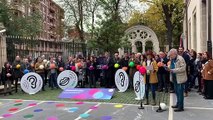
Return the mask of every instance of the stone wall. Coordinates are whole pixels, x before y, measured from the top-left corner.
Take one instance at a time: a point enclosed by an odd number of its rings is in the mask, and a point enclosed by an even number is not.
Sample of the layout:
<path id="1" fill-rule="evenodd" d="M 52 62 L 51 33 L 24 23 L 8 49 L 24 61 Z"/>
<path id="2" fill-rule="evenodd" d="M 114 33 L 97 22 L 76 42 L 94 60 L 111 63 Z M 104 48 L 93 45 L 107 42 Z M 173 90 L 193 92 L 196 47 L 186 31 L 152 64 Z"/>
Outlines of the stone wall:
<path id="1" fill-rule="evenodd" d="M 1 69 L 4 64 L 4 61 L 5 63 L 7 59 L 6 46 L 6 36 L 4 34 L 0 34 L 0 71 L 3 69 Z"/>

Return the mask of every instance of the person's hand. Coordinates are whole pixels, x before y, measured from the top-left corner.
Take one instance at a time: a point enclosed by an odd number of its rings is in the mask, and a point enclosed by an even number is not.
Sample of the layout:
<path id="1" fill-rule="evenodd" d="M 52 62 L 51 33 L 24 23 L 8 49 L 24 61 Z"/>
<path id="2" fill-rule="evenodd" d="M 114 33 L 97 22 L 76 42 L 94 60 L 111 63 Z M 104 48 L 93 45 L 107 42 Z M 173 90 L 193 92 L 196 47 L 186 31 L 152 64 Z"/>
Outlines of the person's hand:
<path id="1" fill-rule="evenodd" d="M 8 76 L 6 77 L 11 77 L 11 74 L 9 73 L 5 74 Z"/>
<path id="2" fill-rule="evenodd" d="M 211 75 L 212 73 L 208 71 L 208 74 Z"/>
<path id="3" fill-rule="evenodd" d="M 164 67 L 166 71 L 170 71 L 170 67 L 164 66 Z"/>

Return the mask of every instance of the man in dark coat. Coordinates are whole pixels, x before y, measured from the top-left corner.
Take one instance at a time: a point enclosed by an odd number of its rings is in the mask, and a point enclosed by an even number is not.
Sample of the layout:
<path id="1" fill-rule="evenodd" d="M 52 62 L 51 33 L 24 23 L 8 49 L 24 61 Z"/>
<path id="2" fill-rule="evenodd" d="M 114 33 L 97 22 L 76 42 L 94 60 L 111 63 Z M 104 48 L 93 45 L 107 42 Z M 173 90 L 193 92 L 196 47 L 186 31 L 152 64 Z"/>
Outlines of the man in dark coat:
<path id="1" fill-rule="evenodd" d="M 189 86 L 190 72 L 190 57 L 188 53 L 185 51 L 184 53 L 184 48 L 183 47 L 179 47 L 178 52 L 179 55 L 183 57 L 186 63 L 186 67 L 187 77 L 188 78 L 186 83 L 185 84 L 185 96 L 188 96 Z"/>
<path id="2" fill-rule="evenodd" d="M 165 76 L 170 74 L 168 72 L 168 71 L 165 70 L 164 66 L 160 66 L 158 70 L 158 79 L 159 83 L 158 88 L 159 86 L 159 91 L 162 92 L 164 88 L 166 93 L 167 91 L 168 93 L 168 86 L 169 80 L 166 79 L 169 78 Z M 169 61 L 166 56 L 164 52 L 159 52 L 159 60 L 158 58 L 157 63 L 161 62 L 166 65 L 167 65 L 168 60 Z"/>
<path id="3" fill-rule="evenodd" d="M 22 61 L 21 63 L 21 59 L 20 56 L 16 56 L 15 60 L 12 65 L 14 79 L 15 81 L 15 91 L 17 94 L 18 90 L 18 81 L 20 81 L 21 77 L 22 79 L 24 69 L 25 67 L 23 63 Z M 13 80 L 12 83 L 14 82 Z"/>
<path id="4" fill-rule="evenodd" d="M 108 66 L 108 68 L 106 69 L 104 69 L 104 75 L 105 87 L 107 88 L 111 88 L 113 85 L 113 76 L 114 64 L 113 59 L 107 51 L 105 54 L 104 65 Z"/>

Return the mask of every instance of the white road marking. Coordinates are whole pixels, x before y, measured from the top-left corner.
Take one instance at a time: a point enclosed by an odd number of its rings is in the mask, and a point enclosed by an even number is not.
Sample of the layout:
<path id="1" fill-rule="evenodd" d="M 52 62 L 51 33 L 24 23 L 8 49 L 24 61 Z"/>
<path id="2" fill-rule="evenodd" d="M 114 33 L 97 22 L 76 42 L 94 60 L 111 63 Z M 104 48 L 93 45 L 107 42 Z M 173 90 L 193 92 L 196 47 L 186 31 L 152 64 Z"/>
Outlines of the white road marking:
<path id="1" fill-rule="evenodd" d="M 173 94 L 170 94 L 170 103 L 169 106 L 168 104 L 169 110 L 168 120 L 173 120 L 173 109 L 171 107 L 173 104 Z"/>
<path id="2" fill-rule="evenodd" d="M 213 110 L 213 108 L 209 108 L 199 107 L 185 107 L 185 109 L 189 109 L 200 110 Z"/>
<path id="3" fill-rule="evenodd" d="M 88 114 L 89 113 L 94 109 L 90 109 L 84 113 L 82 114 Z M 101 105 L 101 103 L 99 103 L 94 106 L 95 107 L 97 107 Z M 80 115 L 79 117 L 74 120 L 80 120 L 81 119 Z"/>
<path id="4" fill-rule="evenodd" d="M 111 105 L 120 104 L 130 106 L 139 106 L 139 104 L 132 104 L 118 103 L 112 103 L 102 102 L 100 103 L 105 104 Z M 53 101 L 49 100 L 51 101 L 42 101 L 45 102 L 54 102 L 61 103 L 59 102 L 68 103 L 75 103 L 79 101 L 57 101 L 51 100 Z M 97 104 L 101 102 L 86 102 L 85 102 L 83 103 L 90 104 Z M 153 107 L 157 108 L 159 106 L 155 105 L 157 106 L 147 105 L 142 105 L 145 107 Z M 1 100 L 19 100 L 21 99 L 0 99 Z M 39 100 L 21 100 L 23 101 L 41 101 Z"/>

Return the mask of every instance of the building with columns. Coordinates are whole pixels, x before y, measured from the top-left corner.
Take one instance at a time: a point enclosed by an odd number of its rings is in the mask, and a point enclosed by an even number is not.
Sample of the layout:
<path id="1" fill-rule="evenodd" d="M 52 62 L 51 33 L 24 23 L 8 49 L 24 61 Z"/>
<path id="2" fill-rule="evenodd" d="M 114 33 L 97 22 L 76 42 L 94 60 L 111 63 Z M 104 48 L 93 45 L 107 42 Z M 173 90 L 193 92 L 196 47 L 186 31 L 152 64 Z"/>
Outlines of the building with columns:
<path id="1" fill-rule="evenodd" d="M 212 43 L 211 45 L 213 38 L 213 29 L 212 31 L 213 25 L 213 15 L 212 17 L 213 10 L 212 5 L 213 7 L 213 1 L 209 0 L 184 0 L 185 5 L 184 16 L 184 34 L 185 38 L 183 41 L 184 47 L 188 49 L 193 49 L 197 51 L 198 52 L 203 52 L 208 51 L 212 56 Z"/>

